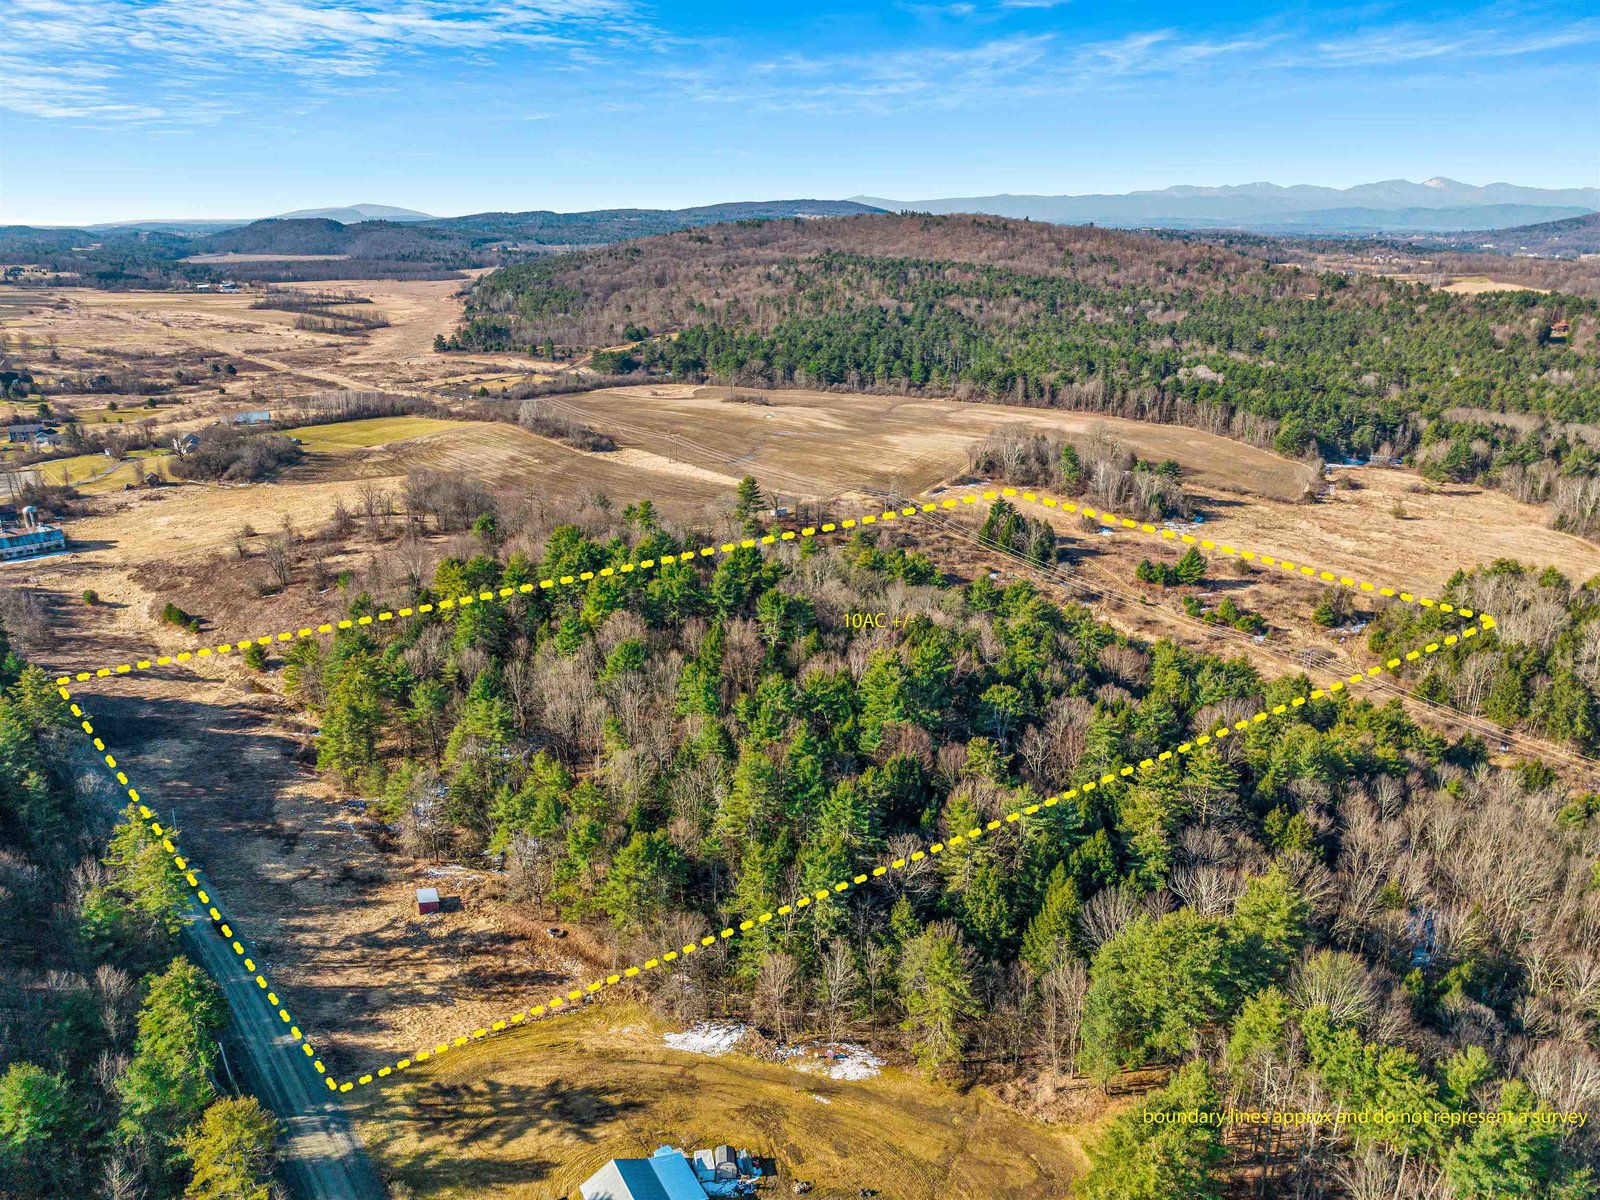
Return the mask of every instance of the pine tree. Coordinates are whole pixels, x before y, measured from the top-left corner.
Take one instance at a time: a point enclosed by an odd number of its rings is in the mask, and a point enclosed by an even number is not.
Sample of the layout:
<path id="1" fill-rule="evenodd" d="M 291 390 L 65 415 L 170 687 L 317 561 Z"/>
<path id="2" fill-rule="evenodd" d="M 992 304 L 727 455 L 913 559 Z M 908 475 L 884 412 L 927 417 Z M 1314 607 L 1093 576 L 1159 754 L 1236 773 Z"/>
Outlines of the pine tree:
<path id="1" fill-rule="evenodd" d="M 1195 546 L 1191 546 L 1174 566 L 1174 575 L 1179 584 L 1190 586 L 1200 583 L 1204 579 L 1208 566 L 1207 561 Z"/>
<path id="2" fill-rule="evenodd" d="M 9 1066 L 0 1078 L 0 1194 L 30 1200 L 78 1194 L 74 1185 L 80 1170 L 78 1148 L 86 1131 L 85 1106 L 72 1095 L 67 1079 L 31 1063 L 19 1062 Z"/>
<path id="3" fill-rule="evenodd" d="M 889 647 L 873 652 L 857 686 L 861 714 L 859 742 L 861 749 L 868 751 L 875 750 L 882 740 L 884 728 L 888 724 L 906 722 L 910 716 L 911 699 L 907 671 L 897 652 Z"/>
<path id="4" fill-rule="evenodd" d="M 1057 863 L 1049 876 L 1041 905 L 1029 925 L 1022 941 L 1022 956 L 1040 977 L 1071 959 L 1077 932 L 1077 921 L 1080 904 L 1077 889 L 1064 864 Z"/>
<path id="5" fill-rule="evenodd" d="M 1118 1069 L 1138 1068 L 1157 1058 L 1180 1056 L 1194 1051 L 1203 1027 L 1228 1015 L 1237 994 L 1229 954 L 1230 946 L 1226 924 L 1183 907 L 1156 920 L 1141 916 L 1100 948 L 1094 960 L 1084 1014 L 1082 1065 L 1094 1078 L 1105 1080 Z"/>
<path id="6" fill-rule="evenodd" d="M 737 858 L 745 845 L 767 839 L 771 833 L 773 819 L 781 810 L 783 792 L 778 770 L 763 747 L 748 741 L 741 745 L 731 784 L 717 811 L 714 822 L 714 833 L 726 842 Z"/>
<path id="7" fill-rule="evenodd" d="M 802 727 L 791 744 L 785 756 L 783 776 L 785 809 L 791 820 L 797 822 L 802 829 L 816 820 L 822 804 L 828 793 L 820 746 L 808 727 Z"/>
<path id="8" fill-rule="evenodd" d="M 377 740 L 385 715 L 384 698 L 371 665 L 364 656 L 352 656 L 338 666 L 336 681 L 328 692 L 318 750 L 318 765 L 321 769 L 338 771 L 349 784 L 375 764 Z"/>
<path id="9" fill-rule="evenodd" d="M 760 531 L 759 515 L 769 507 L 754 476 L 745 476 L 737 486 L 734 513 L 735 519 L 739 521 L 745 533 L 754 534 Z"/>
<path id="10" fill-rule="evenodd" d="M 686 873 L 684 859 L 663 830 L 647 833 L 635 832 L 630 839 L 613 857 L 605 880 L 597 891 L 596 898 L 619 930 L 641 929 L 655 921 L 681 893 Z"/>
<path id="11" fill-rule="evenodd" d="M 91 888 L 82 905 L 80 930 L 87 943 L 104 951 L 116 947 L 126 948 L 140 939 L 168 945 L 180 928 L 180 914 L 188 908 L 190 894 L 175 864 L 158 837 L 131 804 L 124 810 L 123 820 L 112 833 L 103 862 L 107 869 L 105 883 Z"/>
<path id="12" fill-rule="evenodd" d="M 713 574 L 707 590 L 713 610 L 722 617 L 741 613 L 762 588 L 764 562 L 759 552 L 751 547 L 740 547 L 722 558 Z"/>
<path id="13" fill-rule="evenodd" d="M 215 1038 L 226 1017 L 226 1004 L 216 986 L 200 968 L 180 956 L 162 974 L 148 978 L 131 1062 L 116 1082 L 121 1104 L 120 1136 L 126 1141 L 142 1147 L 155 1169 L 170 1167 L 169 1147 L 181 1131 L 198 1119 L 214 1095 L 208 1077 L 217 1055 Z"/>
<path id="14" fill-rule="evenodd" d="M 961 1022 L 978 1011 L 972 988 L 970 952 L 963 944 L 955 927 L 947 923 L 931 924 L 905 945 L 901 958 L 899 976 L 902 1005 L 908 1015 L 903 1027 L 913 1034 L 912 1052 L 923 1069 L 931 1075 L 962 1060 L 965 1040 Z"/>
<path id="15" fill-rule="evenodd" d="M 1086 1200 L 1215 1200 L 1222 1195 L 1218 1172 L 1226 1155 L 1220 1124 L 1195 1121 L 1194 1114 L 1215 1114 L 1219 1103 L 1203 1062 L 1194 1062 L 1181 1069 L 1166 1086 L 1115 1118 L 1089 1150 L 1092 1168 L 1076 1192 Z"/>

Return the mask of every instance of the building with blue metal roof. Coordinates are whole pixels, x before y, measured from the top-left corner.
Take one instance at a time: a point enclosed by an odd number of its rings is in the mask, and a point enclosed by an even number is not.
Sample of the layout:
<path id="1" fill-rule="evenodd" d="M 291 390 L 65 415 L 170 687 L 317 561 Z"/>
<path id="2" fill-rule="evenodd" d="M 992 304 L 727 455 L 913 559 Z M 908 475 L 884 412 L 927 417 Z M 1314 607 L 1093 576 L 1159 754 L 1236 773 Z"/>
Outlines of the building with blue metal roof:
<path id="1" fill-rule="evenodd" d="M 583 1200 L 707 1200 L 707 1194 L 683 1154 L 674 1148 L 663 1146 L 647 1159 L 613 1159 L 579 1186 Z"/>

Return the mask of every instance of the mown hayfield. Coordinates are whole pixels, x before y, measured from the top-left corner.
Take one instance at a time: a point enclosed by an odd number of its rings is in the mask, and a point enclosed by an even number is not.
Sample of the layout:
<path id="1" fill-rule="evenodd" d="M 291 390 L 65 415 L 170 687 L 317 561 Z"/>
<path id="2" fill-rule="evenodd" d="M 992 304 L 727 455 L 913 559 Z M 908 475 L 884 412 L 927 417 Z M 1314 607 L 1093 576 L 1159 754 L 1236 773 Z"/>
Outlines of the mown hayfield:
<path id="1" fill-rule="evenodd" d="M 350 1095 L 360 1134 L 400 1200 L 541 1200 L 577 1195 L 578 1185 L 610 1157 L 647 1155 L 663 1143 L 689 1149 L 727 1143 L 776 1160 L 780 1178 L 768 1194 L 789 1194 L 793 1180 L 810 1181 L 814 1200 L 856 1197 L 869 1188 L 884 1200 L 996 1200 L 1066 1196 L 1087 1164 L 1079 1139 L 1069 1127 L 1038 1124 L 1005 1107 L 981 1087 L 962 1092 L 892 1067 L 871 1081 L 841 1082 L 736 1053 L 714 1058 L 673 1051 L 661 1044 L 661 1026 L 647 1011 L 633 1005 L 605 1005 L 469 1046 L 402 1075 L 403 1082 Z"/>
<path id="2" fill-rule="evenodd" d="M 397 416 L 374 418 L 294 428 L 285 431 L 286 435 L 300 439 L 307 451 L 335 453 L 367 448 L 470 426 L 475 423 L 426 417 Z"/>

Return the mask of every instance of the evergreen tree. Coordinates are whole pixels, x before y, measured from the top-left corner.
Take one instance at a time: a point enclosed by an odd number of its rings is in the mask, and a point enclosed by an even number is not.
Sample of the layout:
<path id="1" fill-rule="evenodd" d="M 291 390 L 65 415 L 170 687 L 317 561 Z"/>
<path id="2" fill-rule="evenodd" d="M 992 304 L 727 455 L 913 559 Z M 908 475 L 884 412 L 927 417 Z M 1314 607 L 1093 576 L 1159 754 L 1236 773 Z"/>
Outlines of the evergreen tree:
<path id="1" fill-rule="evenodd" d="M 1190 586 L 1200 583 L 1205 577 L 1208 566 L 1207 560 L 1200 553 L 1197 547 L 1191 546 L 1174 566 L 1174 575 L 1177 583 Z"/>
<path id="2" fill-rule="evenodd" d="M 1156 1059 L 1181 1056 L 1196 1050 L 1201 1030 L 1229 1015 L 1236 997 L 1226 924 L 1183 908 L 1155 920 L 1141 916 L 1100 948 L 1094 959 L 1085 1006 L 1081 1063 L 1090 1075 L 1103 1081 L 1118 1069 L 1133 1069 Z"/>
<path id="3" fill-rule="evenodd" d="M 277 1123 L 273 1115 L 252 1097 L 220 1099 L 207 1108 L 199 1124 L 184 1134 L 179 1143 L 190 1165 L 191 1179 L 184 1192 L 184 1200 L 269 1200 L 273 1193 L 271 1181 L 276 1162 Z"/>
<path id="4" fill-rule="evenodd" d="M 873 653 L 858 685 L 860 710 L 859 743 L 863 750 L 872 751 L 881 743 L 885 725 L 909 721 L 911 713 L 911 698 L 908 673 L 899 655 L 894 649 L 884 648 Z"/>
<path id="5" fill-rule="evenodd" d="M 170 1146 L 183 1129 L 195 1122 L 214 1095 L 207 1075 L 217 1059 L 215 1036 L 225 1021 L 226 1004 L 217 988 L 199 967 L 180 956 L 161 975 L 148 977 L 139 1018 L 133 1057 L 116 1083 L 122 1111 L 119 1132 L 125 1142 L 141 1147 L 158 1173 L 172 1167 Z"/>
<path id="6" fill-rule="evenodd" d="M 81 904 L 79 932 L 87 944 L 100 953 L 129 952 L 145 942 L 168 946 L 180 927 L 181 914 L 188 908 L 190 893 L 173 860 L 157 836 L 130 802 L 123 814 L 123 821 L 113 831 L 103 861 L 107 871 L 104 882 L 90 887 Z"/>
<path id="7" fill-rule="evenodd" d="M 1477 1124 L 1468 1135 L 1453 1142 L 1444 1155 L 1444 1175 L 1459 1200 L 1497 1200 L 1520 1197 L 1537 1200 L 1595 1194 L 1588 1188 L 1598 1182 L 1589 1171 L 1579 1171 L 1562 1155 L 1562 1126 L 1525 1119 L 1551 1110 L 1540 1104 L 1526 1085 L 1514 1079 L 1501 1083 L 1495 1112 L 1508 1119 Z"/>
<path id="8" fill-rule="evenodd" d="M 596 899 L 619 929 L 640 929 L 653 923 L 680 895 L 686 874 L 685 861 L 664 831 L 636 832 L 613 856 L 607 876 L 597 892 Z"/>
<path id="9" fill-rule="evenodd" d="M 745 476 L 737 486 L 734 513 L 735 518 L 747 534 L 755 534 L 760 532 L 761 527 L 759 518 L 761 513 L 770 506 L 767 502 L 754 476 Z"/>
<path id="10" fill-rule="evenodd" d="M 1042 976 L 1071 959 L 1077 932 L 1076 928 L 1079 909 L 1078 891 L 1064 864 L 1058 863 L 1053 869 L 1046 883 L 1043 899 L 1024 936 L 1021 953 L 1037 975 Z"/>
<path id="11" fill-rule="evenodd" d="M 0 1195 L 40 1200 L 75 1194 L 81 1164 L 80 1141 L 85 1132 L 86 1114 L 82 1103 L 73 1097 L 66 1079 L 31 1063 L 21 1062 L 11 1064 L 0 1078 Z"/>
<path id="12" fill-rule="evenodd" d="M 336 680 L 328 690 L 318 749 L 318 768 L 337 771 L 349 784 L 375 765 L 377 739 L 382 728 L 385 714 L 384 698 L 375 671 L 364 656 L 354 656 L 337 668 Z"/>
<path id="13" fill-rule="evenodd" d="M 944 923 L 930 925 L 905 944 L 900 960 L 899 977 L 902 1004 L 907 1016 L 903 1027 L 913 1034 L 912 1051 L 919 1064 L 929 1075 L 961 1062 L 966 1041 L 961 1022 L 978 1011 L 972 988 L 970 955 L 953 926 Z"/>
<path id="14" fill-rule="evenodd" d="M 1117 1116 L 1089 1150 L 1092 1167 L 1076 1191 L 1085 1200 L 1217 1200 L 1222 1194 L 1219 1172 L 1226 1155 L 1220 1124 L 1196 1121 L 1196 1114 L 1218 1116 L 1218 1100 L 1204 1064 L 1195 1061 L 1176 1073 L 1166 1086 L 1142 1100 L 1134 1108 Z"/>

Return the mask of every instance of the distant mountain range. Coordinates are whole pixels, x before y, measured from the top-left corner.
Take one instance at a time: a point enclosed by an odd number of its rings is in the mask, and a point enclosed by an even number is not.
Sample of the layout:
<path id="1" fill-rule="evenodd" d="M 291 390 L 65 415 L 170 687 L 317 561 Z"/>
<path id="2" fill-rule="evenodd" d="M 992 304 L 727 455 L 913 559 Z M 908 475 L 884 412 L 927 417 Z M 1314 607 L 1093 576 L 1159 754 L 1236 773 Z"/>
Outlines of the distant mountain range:
<path id="1" fill-rule="evenodd" d="M 1390 180 L 1342 189 L 1307 185 L 1283 186 L 1261 183 L 1215 187 L 1181 186 L 1122 194 L 1054 195 L 1001 195 L 904 201 L 862 195 L 855 201 L 891 211 L 974 212 L 1067 224 L 1089 223 L 1127 227 L 1244 229 L 1269 233 L 1376 233 L 1394 231 L 1458 231 L 1527 224 L 1572 217 L 1600 210 L 1600 188 L 1541 189 L 1502 183 L 1476 186 L 1437 176 L 1426 181 Z"/>
<path id="2" fill-rule="evenodd" d="M 565 213 L 544 210 L 433 217 L 415 210 L 372 204 L 305 210 L 252 222 L 192 221 L 123 222 L 85 227 L 0 227 L 0 264 L 37 264 L 115 288 L 223 278 L 288 281 L 324 278 L 441 277 L 463 268 L 505 265 L 571 247 L 601 245 L 715 223 L 745 220 L 837 217 L 894 210 L 983 213 L 1057 223 L 1248 232 L 1289 236 L 1385 235 L 1452 248 L 1574 256 L 1600 250 L 1600 188 L 1542 189 L 1495 183 L 1483 188 L 1437 177 L 1421 183 L 1394 180 L 1343 189 L 1261 183 L 1213 188 L 1186 186 L 1118 195 L 973 197 L 910 201 L 865 197 L 842 201 L 802 199 L 728 203 L 682 209 L 612 209 Z"/>
<path id="3" fill-rule="evenodd" d="M 496 266 L 525 260 L 560 248 L 598 245 L 709 224 L 742 220 L 832 217 L 881 211 L 855 202 L 801 199 L 719 204 L 678 210 L 618 209 L 571 213 L 544 211 L 483 213 L 442 219 L 371 204 L 312 212 L 392 211 L 410 215 L 388 219 L 362 219 L 347 223 L 327 216 L 288 216 L 243 223 L 209 222 L 134 222 L 86 227 L 0 227 L 0 263 L 36 264 L 89 279 L 102 286 L 122 288 L 221 278 L 285 281 L 337 278 L 441 277 L 465 267 Z M 289 261 L 314 255 L 325 261 Z"/>
<path id="4" fill-rule="evenodd" d="M 398 222 L 434 220 L 432 215 L 415 210 L 384 205 L 363 203 L 349 206 L 305 209 L 278 214 L 273 219 L 328 219 L 347 224 L 370 220 L 385 220 Z"/>

